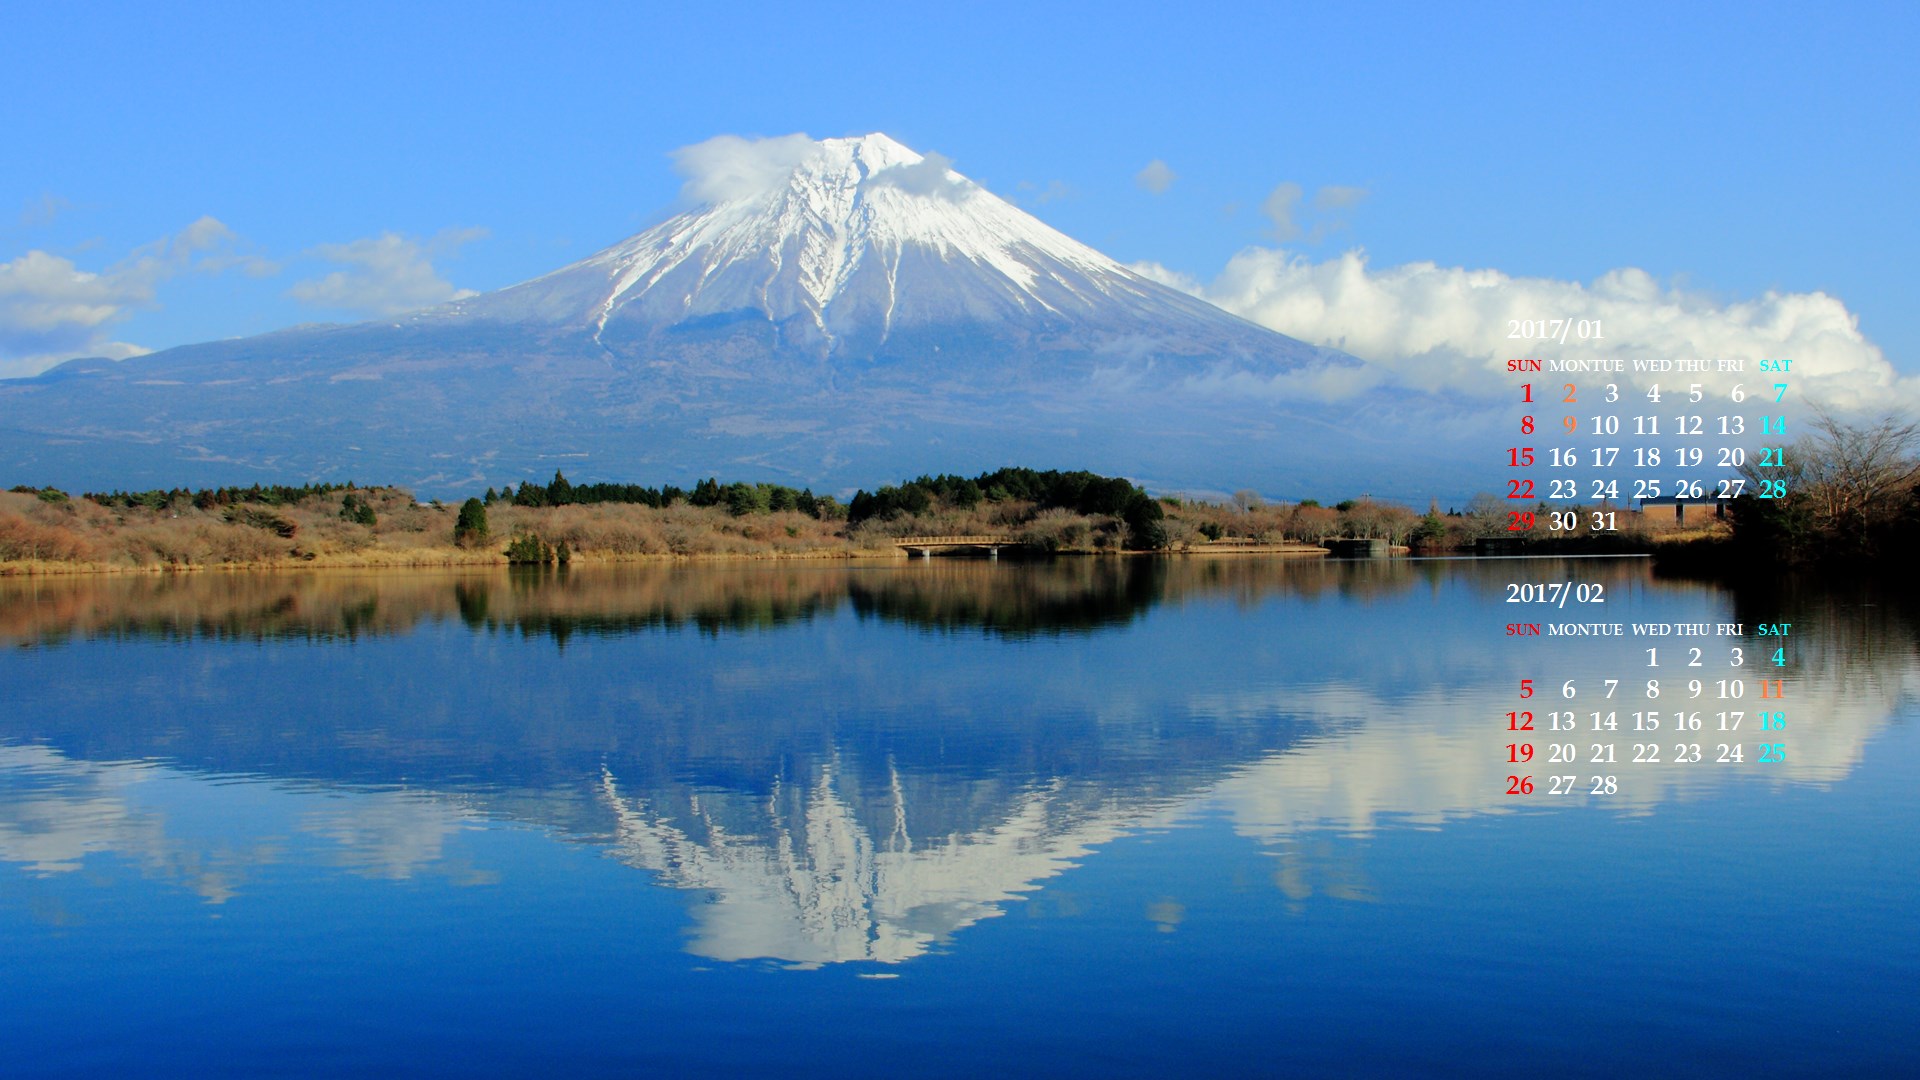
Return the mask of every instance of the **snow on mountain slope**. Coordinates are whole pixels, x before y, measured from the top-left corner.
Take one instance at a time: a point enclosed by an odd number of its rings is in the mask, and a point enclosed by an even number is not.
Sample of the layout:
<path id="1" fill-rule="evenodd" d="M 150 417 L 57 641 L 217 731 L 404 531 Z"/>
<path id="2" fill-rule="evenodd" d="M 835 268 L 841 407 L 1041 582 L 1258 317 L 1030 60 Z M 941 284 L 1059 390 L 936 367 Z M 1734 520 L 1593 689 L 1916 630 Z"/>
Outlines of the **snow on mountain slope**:
<path id="1" fill-rule="evenodd" d="M 1014 207 L 932 157 L 924 157 L 883 134 L 817 141 L 779 185 L 688 210 L 593 256 L 527 283 L 448 306 L 440 313 L 506 321 L 590 325 L 598 338 L 621 322 L 654 329 L 725 314 L 813 328 L 812 343 L 832 348 L 857 340 L 869 351 L 885 347 L 897 327 L 987 319 L 1010 321 L 1036 331 L 1064 331 L 1090 321 L 1116 331 L 1175 330 L 1196 320 L 1252 330 L 1251 324 L 1148 280 Z"/>

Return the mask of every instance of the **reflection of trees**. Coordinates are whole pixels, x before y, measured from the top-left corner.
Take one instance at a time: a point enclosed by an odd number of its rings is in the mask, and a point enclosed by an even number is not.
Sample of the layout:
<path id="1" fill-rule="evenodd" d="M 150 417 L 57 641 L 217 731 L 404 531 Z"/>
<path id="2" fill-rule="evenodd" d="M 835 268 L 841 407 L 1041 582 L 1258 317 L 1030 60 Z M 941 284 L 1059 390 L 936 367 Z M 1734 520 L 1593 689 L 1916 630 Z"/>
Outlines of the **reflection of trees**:
<path id="1" fill-rule="evenodd" d="M 1645 560 L 1312 560 L 1235 556 L 1182 558 L 1078 558 L 1036 563 L 946 559 L 867 565 L 832 562 L 632 566 L 572 570 L 259 573 L 0 579 L 0 641 L 47 645 L 76 637 L 242 640 L 330 640 L 405 633 L 422 624 L 456 622 L 479 631 L 510 631 L 556 639 L 690 629 L 710 635 L 764 631 L 826 615 L 845 605 L 865 616 L 948 632 L 976 630 L 1003 636 L 1088 633 L 1123 627 L 1159 604 L 1223 599 L 1242 607 L 1291 598 L 1373 601 L 1453 582 L 1487 598 L 1500 595 L 1509 580 L 1605 582 L 1617 597 L 1648 582 Z M 1715 584 L 1670 581 L 1662 589 L 1695 589 L 1704 601 L 1720 590 Z"/>
<path id="2" fill-rule="evenodd" d="M 1761 624 L 1792 624 L 1786 637 L 1753 638 L 1752 678 L 1780 677 L 1789 681 L 1789 716 L 1804 709 L 1794 698 L 1794 686 L 1845 688 L 1847 696 L 1888 712 L 1920 692 L 1912 673 L 1920 666 L 1920 595 L 1851 579 L 1828 581 L 1817 577 L 1790 574 L 1763 576 L 1733 589 L 1735 616 L 1745 623 L 1750 634 Z M 1785 649 L 1785 666 L 1775 668 L 1768 659 L 1776 649 Z"/>
<path id="3" fill-rule="evenodd" d="M 711 634 L 762 631 L 818 617 L 847 604 L 863 615 L 944 631 L 977 630 L 1009 636 L 1082 633 L 1125 625 L 1156 604 L 1219 596 L 1253 604 L 1265 598 L 1333 593 L 1350 599 L 1392 595 L 1433 577 L 1433 567 L 1397 561 L 1326 564 L 1314 560 L 1238 558 L 1089 558 L 1025 564 L 942 558 L 909 564 L 855 565 L 836 563 L 615 567 L 560 573 L 536 570 L 201 574 L 0 580 L 0 641 L 52 644 L 73 637 L 245 640 L 329 640 L 404 633 L 423 623 L 458 622 L 476 630 L 509 630 L 553 639 L 685 629 Z"/>
<path id="4" fill-rule="evenodd" d="M 984 631 L 1011 636 L 1081 632 L 1123 625 L 1164 598 L 1167 588 L 1166 564 L 1162 559 L 1077 559 L 1006 573 L 950 559 L 950 566 L 909 568 L 909 572 L 854 575 L 847 580 L 848 594 L 855 612 L 941 631 Z"/>
<path id="5" fill-rule="evenodd" d="M 1756 572 L 1742 563 L 1709 577 L 1679 575 L 1660 581 L 1662 590 L 1690 589 L 1699 593 L 1730 596 L 1733 618 L 1743 624 L 1751 638 L 1749 678 L 1776 678 L 1851 690 L 1890 709 L 1913 693 L 1908 675 L 1920 662 L 1920 593 L 1877 580 L 1842 574 L 1784 572 L 1778 569 Z M 1786 637 L 1757 637 L 1760 625 L 1791 626 Z M 1767 660 L 1777 648 L 1785 648 L 1786 664 L 1778 669 Z"/>
<path id="6" fill-rule="evenodd" d="M 809 568 L 653 567 L 611 570 L 603 574 L 502 571 L 480 573 L 421 571 L 365 573 L 330 571 L 301 574 L 204 574 L 32 580 L 0 583 L 0 640 L 48 644 L 72 637 L 153 637 L 172 640 L 348 639 L 404 633 L 421 624 L 456 621 L 478 630 L 518 630 L 529 635 L 616 634 L 663 628 L 694 628 L 714 633 L 768 628 L 830 610 L 844 595 L 844 572 Z"/>

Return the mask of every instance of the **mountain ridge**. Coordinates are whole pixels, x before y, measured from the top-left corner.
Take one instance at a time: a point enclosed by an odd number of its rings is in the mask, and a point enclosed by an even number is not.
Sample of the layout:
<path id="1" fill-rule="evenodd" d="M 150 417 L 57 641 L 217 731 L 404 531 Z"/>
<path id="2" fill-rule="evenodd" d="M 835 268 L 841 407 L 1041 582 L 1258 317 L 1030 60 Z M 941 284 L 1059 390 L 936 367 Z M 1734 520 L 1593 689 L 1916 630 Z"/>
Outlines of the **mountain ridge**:
<path id="1" fill-rule="evenodd" d="M 121 486 L 359 477 L 440 493 L 546 475 L 559 463 L 583 480 L 676 479 L 716 474 L 804 482 L 828 491 L 895 481 L 905 475 L 1019 465 L 1094 469 L 1172 488 L 1296 485 L 1301 472 L 1354 473 L 1354 463 L 1322 437 L 1329 420 L 1310 392 L 1317 379 L 1359 368 L 1356 359 L 1271 332 L 1142 276 L 1017 209 L 931 155 L 921 155 L 882 135 L 817 141 L 787 136 L 783 171 L 714 185 L 713 197 L 579 261 L 516 285 L 390 320 L 299 328 L 187 346 L 104 364 L 75 360 L 33 379 L 0 382 L 0 467 L 40 482 Z"/>

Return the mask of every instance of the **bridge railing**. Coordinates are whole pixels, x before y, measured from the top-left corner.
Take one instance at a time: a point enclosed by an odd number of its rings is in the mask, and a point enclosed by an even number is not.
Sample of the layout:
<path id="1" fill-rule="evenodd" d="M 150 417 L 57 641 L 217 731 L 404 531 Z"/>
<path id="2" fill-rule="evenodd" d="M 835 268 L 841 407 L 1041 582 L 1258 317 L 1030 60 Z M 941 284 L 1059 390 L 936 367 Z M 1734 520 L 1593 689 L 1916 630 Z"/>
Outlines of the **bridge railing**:
<path id="1" fill-rule="evenodd" d="M 974 545 L 997 546 L 1008 546 L 1014 543 L 1013 537 L 1006 535 L 977 534 L 973 535 L 924 536 L 896 538 L 893 542 L 897 546 L 907 547 L 916 546 L 969 546 Z"/>

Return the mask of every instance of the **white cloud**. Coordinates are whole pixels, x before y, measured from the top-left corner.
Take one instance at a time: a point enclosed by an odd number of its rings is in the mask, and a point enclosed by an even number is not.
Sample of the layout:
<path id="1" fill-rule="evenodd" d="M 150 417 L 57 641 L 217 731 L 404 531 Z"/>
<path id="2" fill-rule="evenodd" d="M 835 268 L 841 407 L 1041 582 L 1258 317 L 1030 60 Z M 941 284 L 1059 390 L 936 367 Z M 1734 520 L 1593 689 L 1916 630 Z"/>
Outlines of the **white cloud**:
<path id="1" fill-rule="evenodd" d="M 1375 270 L 1358 249 L 1319 263 L 1281 249 L 1253 248 L 1236 255 L 1213 281 L 1205 284 L 1153 264 L 1133 269 L 1291 337 L 1351 352 L 1411 386 L 1494 398 L 1513 390 L 1504 362 L 1515 357 L 1624 360 L 1627 373 L 1606 379 L 1634 386 L 1700 381 L 1711 392 L 1724 392 L 1744 381 L 1750 394 L 1773 379 L 1758 372 L 1759 360 L 1791 359 L 1795 396 L 1848 411 L 1920 404 L 1920 379 L 1899 376 L 1880 349 L 1858 332 L 1857 320 L 1840 299 L 1824 293 L 1766 293 L 1756 298 L 1723 300 L 1662 283 L 1640 269 L 1613 270 L 1590 282 L 1512 276 L 1496 270 L 1438 266 L 1428 261 Z M 1510 337 L 1517 323 L 1554 319 L 1585 320 L 1605 336 L 1582 341 L 1571 331 L 1565 344 Z M 1635 374 L 1633 360 L 1741 360 L 1743 374 Z"/>
<path id="2" fill-rule="evenodd" d="M 1283 242 L 1300 236 L 1300 230 L 1295 220 L 1295 214 L 1303 193 L 1301 186 L 1292 182 L 1283 182 L 1275 187 L 1260 204 L 1260 210 L 1272 223 L 1271 232 L 1274 238 Z"/>
<path id="3" fill-rule="evenodd" d="M 1311 204 L 1319 219 L 1315 222 L 1307 242 L 1317 244 L 1334 232 L 1347 228 L 1348 224 L 1344 212 L 1357 206 L 1369 196 L 1368 190 L 1359 186 L 1327 185 L 1316 190 Z"/>
<path id="4" fill-rule="evenodd" d="M 892 187 L 914 194 L 957 201 L 969 186 L 967 181 L 952 170 L 953 160 L 937 152 L 930 151 L 917 163 L 897 165 L 878 170 L 868 177 L 866 183 L 878 187 Z"/>
<path id="5" fill-rule="evenodd" d="M 50 193 L 44 193 L 37 198 L 29 201 L 16 220 L 20 228 L 37 228 L 52 224 L 58 218 L 73 207 L 68 200 Z"/>
<path id="6" fill-rule="evenodd" d="M 682 197 L 692 203 L 717 204 L 755 197 L 782 187 L 794 170 L 819 151 L 822 144 L 802 133 L 772 137 L 718 136 L 671 152 L 674 167 L 684 178 Z M 865 184 L 874 187 L 890 187 L 916 195 L 953 200 L 961 199 L 973 185 L 952 169 L 953 160 L 937 152 L 927 152 L 920 161 L 880 168 L 866 177 Z"/>
<path id="7" fill-rule="evenodd" d="M 1204 396 L 1245 401 L 1250 400 L 1330 402 L 1347 402 L 1386 383 L 1391 377 L 1387 371 L 1371 366 L 1311 366 L 1264 377 L 1240 370 L 1222 369 L 1200 373 L 1186 380 L 1184 385 L 1187 390 Z"/>
<path id="8" fill-rule="evenodd" d="M 1199 297 L 1206 299 L 1205 285 L 1197 279 L 1156 262 L 1146 261 L 1127 265 L 1129 270 L 1159 284 Z"/>
<path id="9" fill-rule="evenodd" d="M 425 241 L 390 232 L 345 243 L 321 245 L 314 250 L 319 257 L 346 267 L 319 278 L 301 281 L 288 290 L 288 295 L 303 303 L 378 316 L 398 314 L 476 295 L 472 290 L 458 289 L 439 275 L 431 259 L 454 254 L 462 245 L 487 236 L 485 228 L 448 229 Z"/>
<path id="10" fill-rule="evenodd" d="M 671 152 L 675 170 L 685 177 L 682 196 L 697 203 L 720 203 L 753 196 L 777 188 L 814 149 L 817 143 L 804 133 L 765 138 L 747 138 L 735 135 L 721 135 Z"/>
<path id="11" fill-rule="evenodd" d="M 1326 185 L 1316 191 L 1312 204 L 1315 209 L 1323 212 L 1350 208 L 1357 205 L 1365 199 L 1369 193 L 1367 189 L 1355 186 L 1337 185 Z"/>
<path id="12" fill-rule="evenodd" d="M 1369 191 L 1363 187 L 1344 185 L 1326 185 L 1317 189 L 1309 203 L 1311 224 L 1310 233 L 1301 213 L 1305 189 L 1291 181 L 1278 184 L 1260 204 L 1260 212 L 1272 222 L 1268 235 L 1282 242 L 1304 238 L 1305 243 L 1316 244 L 1332 233 L 1348 227 L 1343 212 L 1356 206 L 1368 197 Z"/>
<path id="13" fill-rule="evenodd" d="M 1078 198 L 1079 194 L 1077 189 L 1059 179 L 1050 180 L 1044 187 L 1029 181 L 1021 181 L 1016 186 L 1016 199 L 1023 203 L 1034 205 L 1044 205 L 1055 201 Z"/>
<path id="14" fill-rule="evenodd" d="M 0 266 L 0 377 L 22 377 L 39 373 L 65 360 L 88 355 L 122 359 L 151 351 L 141 346 L 111 339 L 110 327 L 140 308 L 154 306 L 159 285 L 183 272 L 219 273 L 232 268 L 258 275 L 277 271 L 272 263 L 237 250 L 238 239 L 228 227 L 213 217 L 202 217 L 174 235 L 143 246 L 102 271 L 83 270 L 66 257 L 36 249 Z"/>
<path id="15" fill-rule="evenodd" d="M 1155 158 L 1136 174 L 1134 180 L 1138 186 L 1156 195 L 1164 194 L 1173 185 L 1178 175 L 1161 159 Z"/>

